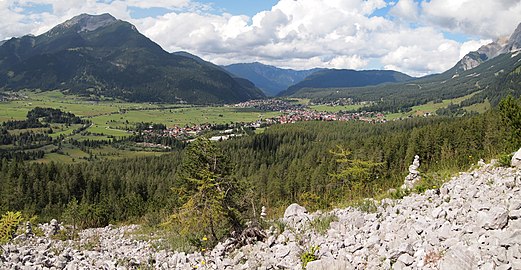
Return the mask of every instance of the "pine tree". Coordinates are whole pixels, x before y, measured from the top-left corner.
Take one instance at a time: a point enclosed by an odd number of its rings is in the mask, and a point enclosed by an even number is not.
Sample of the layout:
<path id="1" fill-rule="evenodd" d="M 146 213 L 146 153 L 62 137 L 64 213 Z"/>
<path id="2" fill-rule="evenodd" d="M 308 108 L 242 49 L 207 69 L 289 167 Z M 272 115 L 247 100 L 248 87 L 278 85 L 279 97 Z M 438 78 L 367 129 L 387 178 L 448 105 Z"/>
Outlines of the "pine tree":
<path id="1" fill-rule="evenodd" d="M 190 144 L 186 150 L 184 156 L 181 169 L 180 177 L 184 182 L 182 187 L 176 190 L 178 196 L 181 196 L 185 202 L 175 214 L 171 216 L 171 221 L 179 226 L 180 233 L 185 236 L 201 238 L 203 236 L 207 236 L 215 243 L 222 237 L 233 230 L 237 230 L 241 228 L 241 216 L 237 202 L 241 190 L 237 181 L 230 177 L 231 173 L 229 167 L 226 163 L 221 151 L 217 148 L 215 144 L 206 139 L 200 138 Z"/>
<path id="2" fill-rule="evenodd" d="M 340 182 L 341 191 L 344 192 L 346 188 L 350 191 L 350 196 L 351 198 L 354 192 L 357 196 L 361 194 L 358 192 L 365 190 L 374 173 L 377 168 L 384 164 L 370 161 L 366 161 L 358 159 L 353 159 L 351 151 L 340 146 L 337 146 L 337 151 L 332 150 L 329 152 L 335 156 L 338 168 L 336 173 L 331 174 L 332 177 L 338 179 Z"/>

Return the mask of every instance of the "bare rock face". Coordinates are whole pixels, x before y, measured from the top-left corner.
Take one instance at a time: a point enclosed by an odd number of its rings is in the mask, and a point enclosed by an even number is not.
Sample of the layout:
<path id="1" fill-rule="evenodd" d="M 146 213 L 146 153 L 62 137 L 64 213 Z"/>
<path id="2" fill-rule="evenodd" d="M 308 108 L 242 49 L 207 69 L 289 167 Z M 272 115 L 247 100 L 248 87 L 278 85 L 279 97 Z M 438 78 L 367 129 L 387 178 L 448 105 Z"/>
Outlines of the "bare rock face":
<path id="1" fill-rule="evenodd" d="M 511 165 L 512 167 L 521 168 L 521 147 L 513 156 L 511 161 Z"/>
<path id="2" fill-rule="evenodd" d="M 508 40 L 508 42 L 504 47 L 502 52 L 512 52 L 517 51 L 521 49 L 521 22 L 517 27 L 513 34 L 512 34 Z"/>
<path id="3" fill-rule="evenodd" d="M 458 69 L 464 71 L 472 69 L 478 66 L 484 62 L 489 60 L 501 54 L 518 51 L 521 50 L 521 24 L 519 24 L 515 31 L 514 31 L 510 37 L 502 37 L 491 43 L 481 47 L 476 51 L 471 52 L 464 56 L 457 64 Z"/>

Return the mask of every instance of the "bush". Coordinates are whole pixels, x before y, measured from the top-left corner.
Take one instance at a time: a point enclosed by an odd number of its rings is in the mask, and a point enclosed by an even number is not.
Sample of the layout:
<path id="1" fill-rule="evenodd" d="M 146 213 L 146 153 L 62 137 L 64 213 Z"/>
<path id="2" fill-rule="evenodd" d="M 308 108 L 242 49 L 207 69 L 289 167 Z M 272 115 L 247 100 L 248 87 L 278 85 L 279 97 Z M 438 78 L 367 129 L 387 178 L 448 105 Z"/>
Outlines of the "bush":
<path id="1" fill-rule="evenodd" d="M 308 263 L 314 261 L 318 259 L 318 255 L 315 254 L 319 251 L 319 246 L 312 246 L 309 250 L 302 253 L 300 257 L 302 265 L 302 268 L 305 269 Z"/>
<path id="2" fill-rule="evenodd" d="M 2 215 L 2 217 L 0 220 L 0 244 L 4 244 L 10 241 L 13 237 L 19 224 L 22 222 L 22 216 L 21 212 L 7 212 L 6 214 Z"/>
<path id="3" fill-rule="evenodd" d="M 410 194 L 410 191 L 407 189 L 403 189 L 399 188 L 401 189 L 395 189 L 391 190 L 388 192 L 389 198 L 394 199 L 394 200 L 401 199 L 406 196 Z"/>
<path id="4" fill-rule="evenodd" d="M 424 174 L 422 174 L 421 180 L 417 182 L 413 189 L 415 193 L 423 193 L 427 190 L 432 189 L 436 189 L 442 186 L 442 184 L 446 182 L 451 176 L 453 172 L 449 170 L 440 170 L 440 171 L 432 173 Z"/>
<path id="5" fill-rule="evenodd" d="M 503 154 L 498 157 L 498 161 L 497 165 L 501 167 L 510 167 L 511 165 L 511 159 L 512 161 L 513 154 Z"/>

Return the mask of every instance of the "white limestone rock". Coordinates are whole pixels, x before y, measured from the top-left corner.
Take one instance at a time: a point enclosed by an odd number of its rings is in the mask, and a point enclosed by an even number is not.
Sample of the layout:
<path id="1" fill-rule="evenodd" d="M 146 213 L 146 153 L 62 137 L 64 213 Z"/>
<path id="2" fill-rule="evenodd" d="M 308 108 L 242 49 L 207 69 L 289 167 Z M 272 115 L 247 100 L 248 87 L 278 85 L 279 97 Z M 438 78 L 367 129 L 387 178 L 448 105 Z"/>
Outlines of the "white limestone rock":
<path id="1" fill-rule="evenodd" d="M 511 160 L 511 166 L 520 169 L 521 167 L 521 147 L 513 156 Z"/>

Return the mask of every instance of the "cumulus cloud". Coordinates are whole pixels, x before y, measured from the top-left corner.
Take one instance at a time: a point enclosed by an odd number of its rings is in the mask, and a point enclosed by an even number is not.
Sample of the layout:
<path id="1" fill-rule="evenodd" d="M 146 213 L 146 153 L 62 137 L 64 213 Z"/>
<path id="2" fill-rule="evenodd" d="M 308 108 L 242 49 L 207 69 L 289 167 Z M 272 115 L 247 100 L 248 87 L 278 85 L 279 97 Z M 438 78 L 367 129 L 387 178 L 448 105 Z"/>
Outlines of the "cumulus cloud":
<path id="1" fill-rule="evenodd" d="M 498 35 L 510 33 L 516 25 L 521 9 L 520 0 L 493 0 L 471 1 L 435 0 L 419 2 L 414 0 L 400 0 L 392 2 L 381 0 L 281 0 L 269 10 L 262 11 L 253 16 L 235 15 L 219 12 L 208 12 L 211 7 L 192 0 L 160 0 L 156 1 L 140 0 L 71 0 L 67 1 L 47 0 L 0 0 L 0 16 L 5 19 L 0 22 L 0 39 L 29 33 L 41 34 L 53 26 L 81 13 L 98 14 L 108 12 L 120 19 L 127 20 L 136 25 L 141 32 L 158 43 L 167 51 L 188 51 L 218 64 L 226 64 L 257 61 L 282 67 L 300 69 L 317 67 L 367 69 L 382 68 L 393 69 L 417 76 L 446 70 L 456 63 L 464 53 L 476 49 Z M 167 10 L 161 15 L 132 19 L 131 8 L 147 9 L 160 8 Z M 442 34 L 446 31 L 470 35 L 477 37 L 464 43 L 448 39 Z M 52 5 L 52 12 L 27 12 L 28 6 L 41 5 Z M 374 11 L 390 6 L 389 16 L 375 16 Z"/>
<path id="2" fill-rule="evenodd" d="M 413 0 L 401 0 L 395 4 L 390 10 L 390 14 L 400 19 L 411 21 L 415 21 L 418 20 L 419 14 L 419 4 Z"/>
<path id="3" fill-rule="evenodd" d="M 521 19 L 521 0 L 481 0 L 479 1 L 465 0 L 456 1 L 452 0 L 433 0 L 429 1 L 425 1 L 421 4 L 424 22 L 443 27 L 447 30 L 454 31 L 466 34 L 495 39 L 503 35 L 508 35 L 513 32 L 515 28 Z"/>

